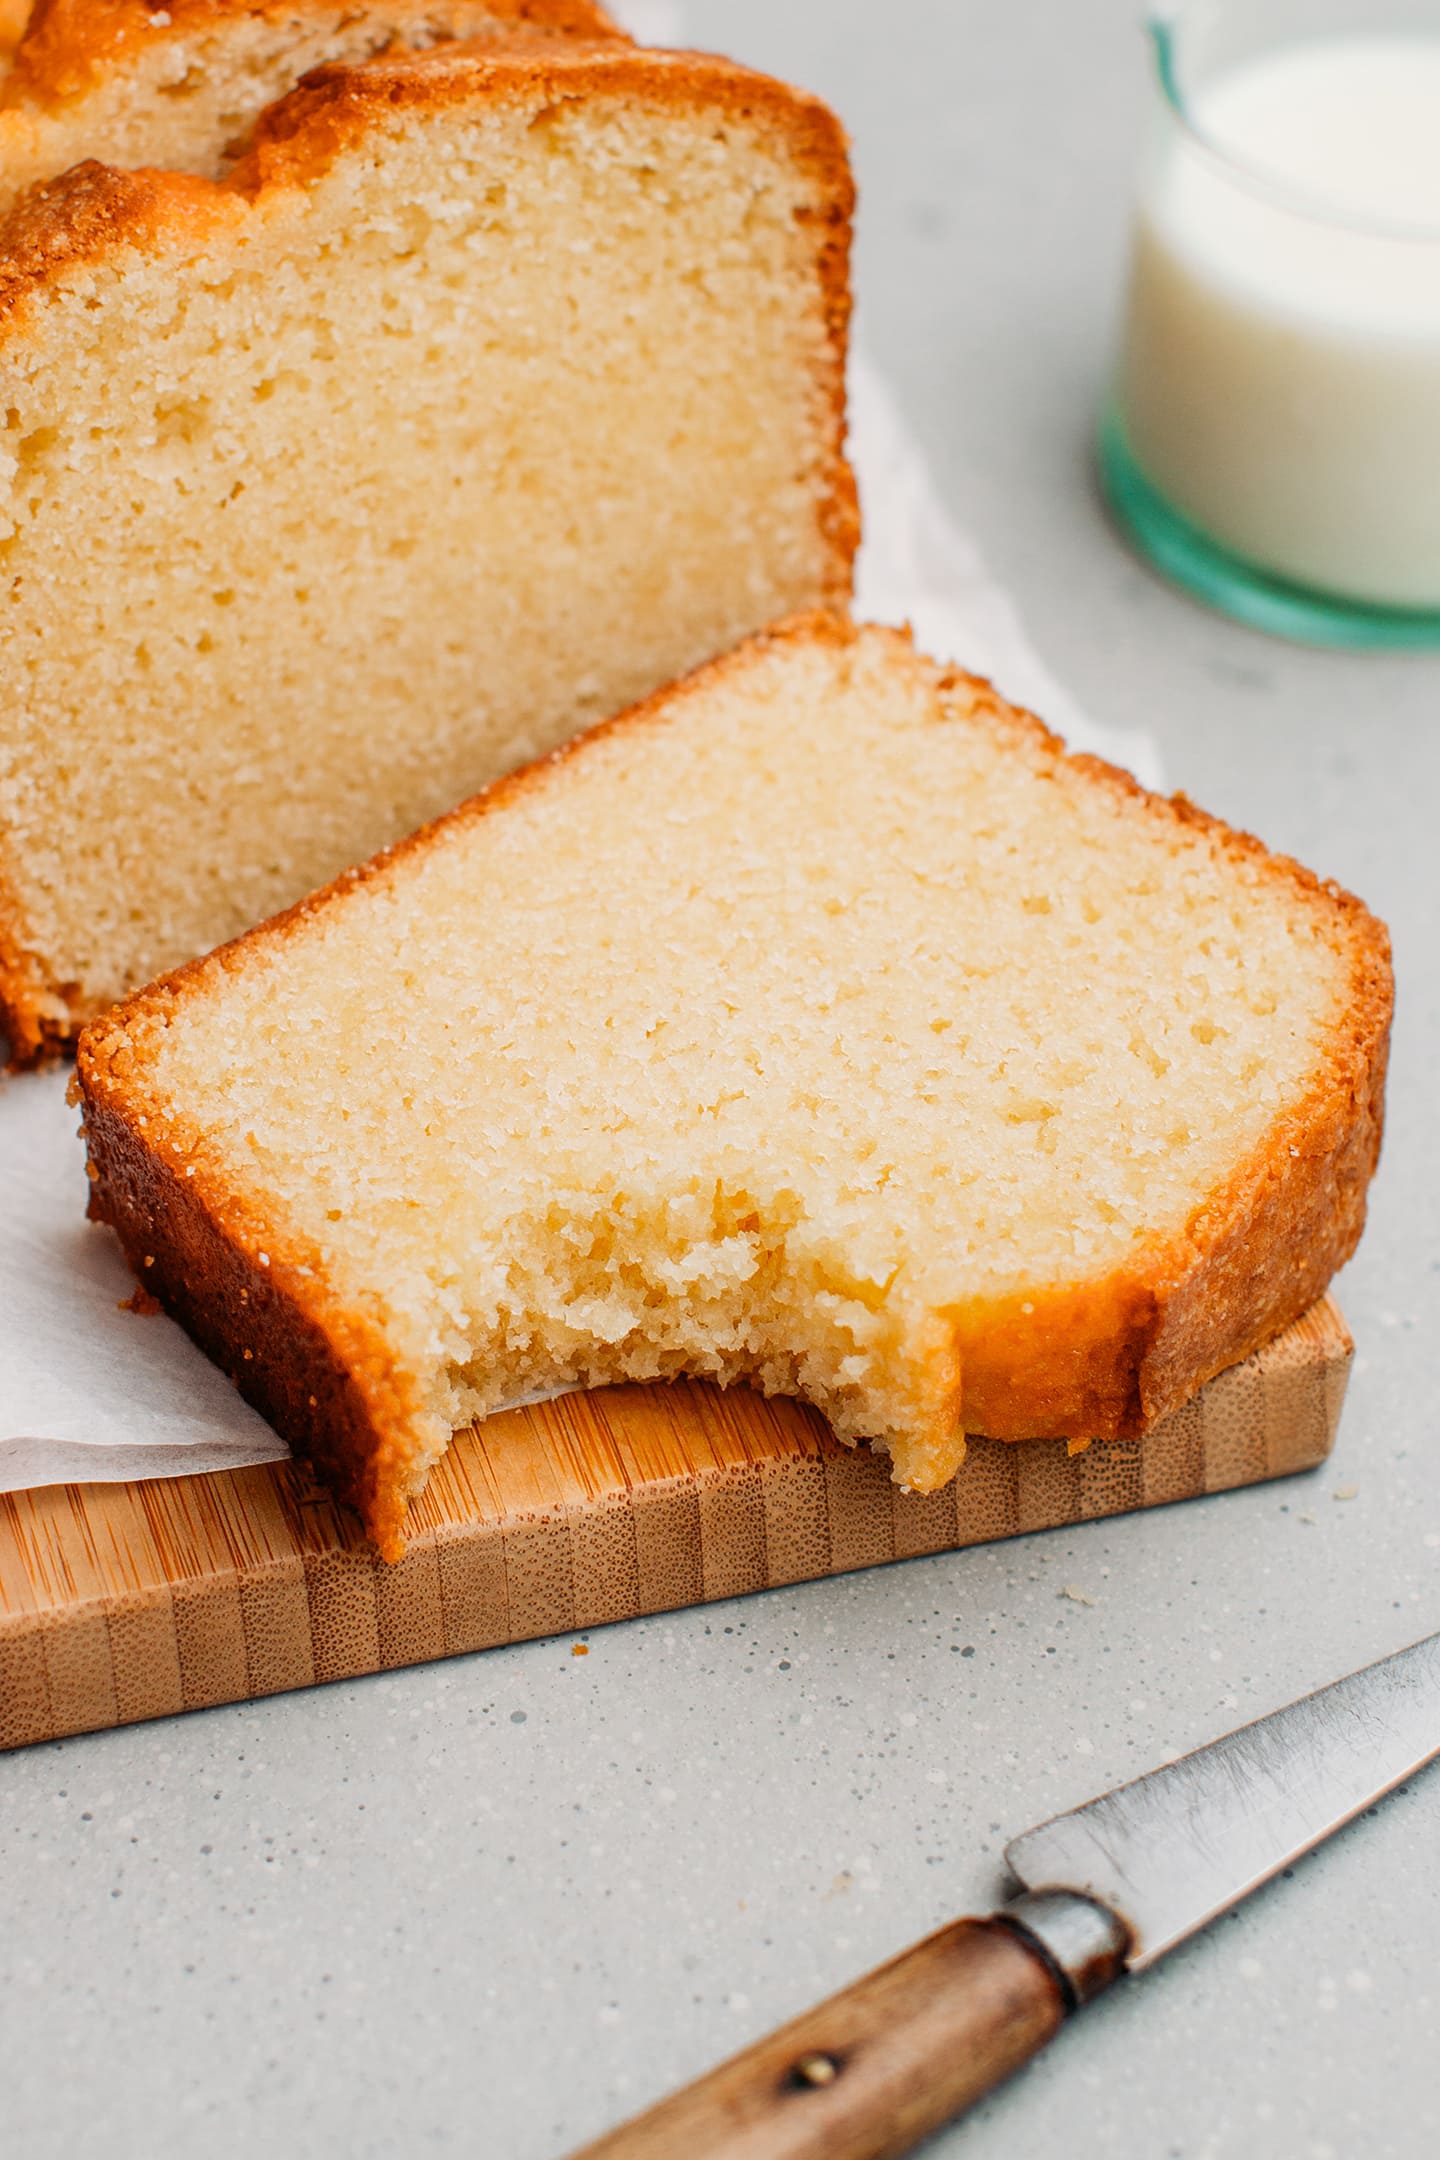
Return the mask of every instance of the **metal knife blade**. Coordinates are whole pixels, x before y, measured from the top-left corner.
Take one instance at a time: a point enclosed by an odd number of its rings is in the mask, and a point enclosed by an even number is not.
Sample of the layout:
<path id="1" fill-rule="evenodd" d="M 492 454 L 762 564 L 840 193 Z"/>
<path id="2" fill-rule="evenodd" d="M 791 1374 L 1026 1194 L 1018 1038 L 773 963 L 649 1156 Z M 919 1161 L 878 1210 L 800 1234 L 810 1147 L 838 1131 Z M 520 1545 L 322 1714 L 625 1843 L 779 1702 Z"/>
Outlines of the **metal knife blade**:
<path id="1" fill-rule="evenodd" d="M 1440 1753 L 1440 1634 L 1415 1644 L 1017 1837 L 1006 1848 L 1006 1862 L 1029 1892 L 1065 1890 L 1091 1897 L 1124 1920 L 1133 1933 L 1127 1969 L 1141 1970 L 1314 1846 Z"/>

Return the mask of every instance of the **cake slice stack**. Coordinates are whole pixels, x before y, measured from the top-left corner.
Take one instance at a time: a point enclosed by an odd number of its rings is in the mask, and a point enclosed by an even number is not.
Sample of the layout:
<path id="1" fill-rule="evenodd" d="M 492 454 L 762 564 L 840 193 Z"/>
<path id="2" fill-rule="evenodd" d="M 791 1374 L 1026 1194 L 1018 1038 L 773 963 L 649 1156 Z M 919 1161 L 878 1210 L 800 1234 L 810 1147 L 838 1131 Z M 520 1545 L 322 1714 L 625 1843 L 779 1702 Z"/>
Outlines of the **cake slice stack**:
<path id="1" fill-rule="evenodd" d="M 0 213 L 8 210 L 25 187 L 50 180 L 86 159 L 124 168 L 153 167 L 217 177 L 260 113 L 314 67 L 440 47 L 451 41 L 554 36 L 619 37 L 614 23 L 592 0 L 311 0 L 175 0 L 161 9 L 147 0 L 40 0 L 11 24 L 0 14 L 0 50 L 11 53 L 0 90 Z"/>
<path id="2" fill-rule="evenodd" d="M 856 534 L 854 489 L 842 455 L 850 181 L 839 124 L 820 103 L 723 61 L 540 32 L 581 9 L 494 5 L 533 24 L 523 36 L 321 69 L 260 118 L 250 150 L 224 179 L 83 165 L 25 198 L 0 234 L 0 909 L 0 1020 L 21 1063 L 68 1042 L 84 1019 L 161 971 L 232 936 L 519 764 L 793 608 L 845 601 Z M 299 6 L 228 11 L 270 26 L 316 18 Z M 165 18 L 197 38 L 205 9 L 176 5 Z M 423 11 L 460 27 L 464 9 Z"/>
<path id="3" fill-rule="evenodd" d="M 779 628 L 487 793 L 290 913 L 135 998 L 86 1032 L 78 1061 L 97 1215 L 114 1223 L 138 1274 L 398 1555 L 408 1506 L 459 1424 L 533 1390 L 695 1373 L 807 1398 L 844 1438 L 878 1441 L 903 1484 L 931 1490 L 952 1475 L 970 1430 L 1006 1439 L 1138 1433 L 1305 1310 L 1355 1245 L 1378 1144 L 1391 993 L 1386 935 L 1358 902 L 1212 820 L 1062 746 L 982 684 L 919 658 L 901 635 L 819 613 Z"/>

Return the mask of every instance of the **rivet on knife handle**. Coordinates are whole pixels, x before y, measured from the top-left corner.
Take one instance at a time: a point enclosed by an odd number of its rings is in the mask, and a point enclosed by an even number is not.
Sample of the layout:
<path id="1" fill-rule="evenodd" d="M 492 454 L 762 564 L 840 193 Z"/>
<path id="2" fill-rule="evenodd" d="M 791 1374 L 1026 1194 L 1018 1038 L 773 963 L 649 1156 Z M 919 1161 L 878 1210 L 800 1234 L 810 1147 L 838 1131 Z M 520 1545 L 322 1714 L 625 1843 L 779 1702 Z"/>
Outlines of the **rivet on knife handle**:
<path id="1" fill-rule="evenodd" d="M 990 1919 L 962 1919 L 946 1927 L 580 2153 L 573 2160 L 894 2160 L 968 2107 L 1040 2050 L 1072 2010 L 1123 1971 L 1127 1931 L 1111 1913 L 1088 1899 L 1062 1892 L 1022 1897 Z"/>

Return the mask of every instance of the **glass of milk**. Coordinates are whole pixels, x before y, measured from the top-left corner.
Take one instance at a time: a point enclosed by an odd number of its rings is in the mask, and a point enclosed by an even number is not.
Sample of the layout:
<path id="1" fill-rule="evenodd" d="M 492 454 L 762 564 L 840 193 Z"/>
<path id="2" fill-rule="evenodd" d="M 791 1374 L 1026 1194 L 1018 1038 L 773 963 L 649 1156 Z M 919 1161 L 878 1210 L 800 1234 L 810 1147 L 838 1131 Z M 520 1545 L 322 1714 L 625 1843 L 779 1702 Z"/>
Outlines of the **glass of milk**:
<path id="1" fill-rule="evenodd" d="M 1440 0 L 1193 0 L 1154 17 L 1155 102 L 1142 176 L 1121 353 L 1100 447 L 1103 483 L 1116 516 L 1144 555 L 1179 584 L 1248 623 L 1313 642 L 1371 646 L 1440 645 Z"/>

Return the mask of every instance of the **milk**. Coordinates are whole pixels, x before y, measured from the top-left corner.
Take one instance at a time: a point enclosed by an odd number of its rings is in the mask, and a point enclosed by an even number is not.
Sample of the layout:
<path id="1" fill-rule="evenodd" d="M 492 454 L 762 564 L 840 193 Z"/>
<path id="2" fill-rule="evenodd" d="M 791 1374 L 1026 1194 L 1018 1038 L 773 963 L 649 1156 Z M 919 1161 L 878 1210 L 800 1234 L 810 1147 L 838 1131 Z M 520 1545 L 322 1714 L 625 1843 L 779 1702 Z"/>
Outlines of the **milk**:
<path id="1" fill-rule="evenodd" d="M 1325 593 L 1395 607 L 1440 609 L 1440 37 L 1368 35 L 1301 43 L 1246 62 L 1186 94 L 1188 129 L 1172 115 L 1144 176 L 1119 386 L 1120 415 L 1133 458 L 1170 503 L 1217 541 L 1255 565 Z"/>

